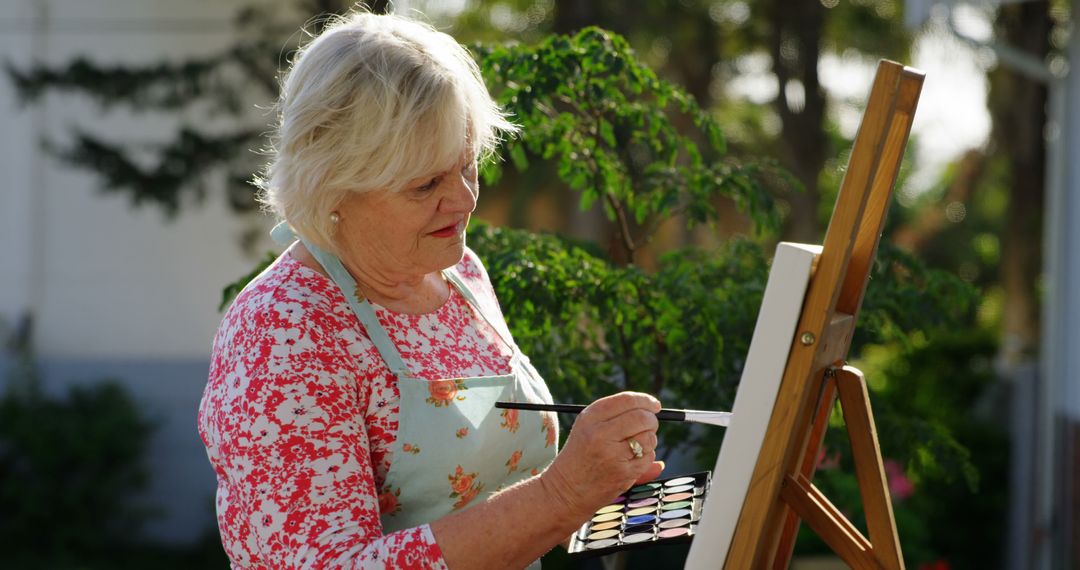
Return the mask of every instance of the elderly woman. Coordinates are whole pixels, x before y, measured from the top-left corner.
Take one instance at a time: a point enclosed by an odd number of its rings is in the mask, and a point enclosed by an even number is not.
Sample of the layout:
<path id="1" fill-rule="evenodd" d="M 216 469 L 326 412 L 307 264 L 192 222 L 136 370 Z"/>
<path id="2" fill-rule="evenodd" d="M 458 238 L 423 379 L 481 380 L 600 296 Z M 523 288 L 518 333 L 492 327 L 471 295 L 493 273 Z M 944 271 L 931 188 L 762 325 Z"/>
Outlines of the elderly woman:
<path id="1" fill-rule="evenodd" d="M 494 409 L 498 400 L 551 402 L 548 388 L 511 337 L 483 265 L 465 245 L 465 231 L 478 196 L 477 161 L 490 157 L 500 135 L 514 130 L 492 101 L 469 54 L 449 36 L 404 18 L 360 13 L 338 20 L 302 50 L 283 83 L 273 159 L 262 182 L 265 201 L 283 221 L 274 236 L 294 243 L 235 299 L 215 337 L 209 382 L 200 408 L 199 429 L 218 478 L 217 511 L 222 541 L 234 568 L 351 567 L 470 568 L 524 567 L 564 540 L 597 509 L 633 484 L 655 478 L 663 467 L 655 458 L 658 400 L 645 394 L 622 393 L 596 401 L 579 415 L 562 451 L 556 456 L 558 431 L 555 415 Z"/>

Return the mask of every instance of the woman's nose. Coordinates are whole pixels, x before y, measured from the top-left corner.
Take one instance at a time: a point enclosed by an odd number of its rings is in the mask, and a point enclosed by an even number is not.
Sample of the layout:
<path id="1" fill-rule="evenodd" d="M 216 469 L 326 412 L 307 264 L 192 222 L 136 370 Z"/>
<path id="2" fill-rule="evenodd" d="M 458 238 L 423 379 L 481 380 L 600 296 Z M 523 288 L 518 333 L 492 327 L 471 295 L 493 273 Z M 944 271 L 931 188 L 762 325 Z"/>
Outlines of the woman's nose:
<path id="1" fill-rule="evenodd" d="M 478 181 L 474 178 L 465 173 L 454 176 L 446 195 L 441 199 L 440 207 L 443 211 L 456 213 L 459 212 L 472 212 L 476 206 L 478 195 Z"/>

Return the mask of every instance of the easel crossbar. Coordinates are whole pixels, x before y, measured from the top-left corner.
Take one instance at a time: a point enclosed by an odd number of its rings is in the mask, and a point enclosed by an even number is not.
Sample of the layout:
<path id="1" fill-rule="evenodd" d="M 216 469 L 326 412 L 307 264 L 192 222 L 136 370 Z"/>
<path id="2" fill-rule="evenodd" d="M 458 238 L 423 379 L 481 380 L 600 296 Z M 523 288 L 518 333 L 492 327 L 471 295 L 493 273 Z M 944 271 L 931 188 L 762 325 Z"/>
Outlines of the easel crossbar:
<path id="1" fill-rule="evenodd" d="M 871 553 L 872 547 L 870 542 L 817 488 L 804 477 L 800 476 L 796 478 L 787 476 L 781 489 L 781 497 L 818 535 L 825 543 L 847 563 L 854 568 L 879 568 Z"/>

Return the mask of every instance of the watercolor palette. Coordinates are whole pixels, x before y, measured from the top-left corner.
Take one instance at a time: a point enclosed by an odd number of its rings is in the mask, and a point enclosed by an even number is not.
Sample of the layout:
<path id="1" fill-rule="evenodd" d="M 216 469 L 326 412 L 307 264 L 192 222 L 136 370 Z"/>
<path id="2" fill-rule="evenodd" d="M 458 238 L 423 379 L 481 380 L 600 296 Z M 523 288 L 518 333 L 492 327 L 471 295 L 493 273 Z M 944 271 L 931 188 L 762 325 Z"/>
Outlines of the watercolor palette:
<path id="1" fill-rule="evenodd" d="M 569 552 L 571 556 L 598 556 L 618 551 L 646 547 L 658 544 L 690 543 L 694 535 L 711 479 L 711 472 L 706 471 L 664 479 L 660 479 L 631 488 L 608 505 L 601 508 L 571 537 Z"/>

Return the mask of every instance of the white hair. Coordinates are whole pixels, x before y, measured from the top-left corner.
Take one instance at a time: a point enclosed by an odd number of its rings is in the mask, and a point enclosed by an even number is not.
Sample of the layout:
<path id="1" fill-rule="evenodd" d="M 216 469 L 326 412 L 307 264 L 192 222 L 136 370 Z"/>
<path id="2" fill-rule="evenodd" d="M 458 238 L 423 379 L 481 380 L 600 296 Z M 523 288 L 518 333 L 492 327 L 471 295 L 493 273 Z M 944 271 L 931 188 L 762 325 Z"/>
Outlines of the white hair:
<path id="1" fill-rule="evenodd" d="M 468 152 L 482 160 L 492 156 L 502 133 L 513 133 L 517 129 L 494 103 L 470 54 L 451 37 L 426 24 L 396 16 L 359 12 L 333 19 L 325 30 L 302 48 L 285 77 L 277 107 L 279 122 L 272 138 L 272 159 L 256 182 L 261 189 L 260 200 L 305 239 L 334 252 L 334 226 L 329 215 L 349 192 L 380 190 L 399 191 L 409 181 L 449 169 Z"/>

